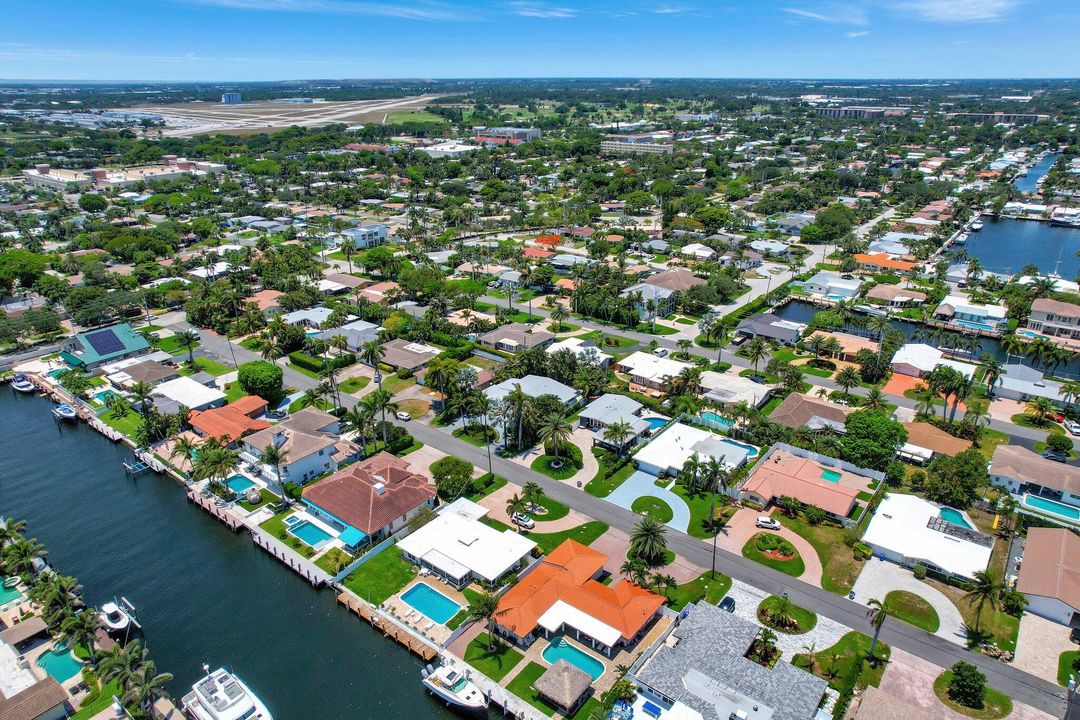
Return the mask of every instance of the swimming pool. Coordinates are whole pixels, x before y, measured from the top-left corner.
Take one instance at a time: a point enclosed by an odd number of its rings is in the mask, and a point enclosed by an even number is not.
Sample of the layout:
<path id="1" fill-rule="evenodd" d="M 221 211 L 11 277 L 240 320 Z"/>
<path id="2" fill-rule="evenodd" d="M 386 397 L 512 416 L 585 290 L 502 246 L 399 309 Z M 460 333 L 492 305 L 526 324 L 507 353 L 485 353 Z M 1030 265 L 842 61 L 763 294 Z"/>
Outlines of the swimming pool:
<path id="1" fill-rule="evenodd" d="M 974 529 L 965 519 L 962 513 L 955 509 L 948 507 L 942 507 L 939 512 L 940 517 L 947 522 L 956 526 L 968 529 Z"/>
<path id="2" fill-rule="evenodd" d="M 955 320 L 954 323 L 961 326 L 980 330 L 989 331 L 994 330 L 992 326 L 988 324 L 964 320 Z"/>
<path id="3" fill-rule="evenodd" d="M 99 404 L 104 405 L 106 404 L 110 396 L 120 397 L 115 391 L 111 390 L 105 390 L 97 393 L 93 395 L 93 399 Z"/>
<path id="4" fill-rule="evenodd" d="M 20 600 L 23 598 L 23 593 L 16 588 L 5 588 L 0 583 L 0 608 L 12 602 Z"/>
<path id="5" fill-rule="evenodd" d="M 1027 506 L 1041 511 L 1044 513 L 1056 516 L 1075 522 L 1080 520 L 1080 508 L 1075 507 L 1034 495 L 1026 494 L 1023 499 L 1023 504 Z"/>
<path id="6" fill-rule="evenodd" d="M 734 421 L 728 418 L 723 417 L 716 413 L 709 411 L 707 411 L 700 414 L 699 417 L 702 420 L 726 427 L 730 427 L 734 425 Z"/>
<path id="7" fill-rule="evenodd" d="M 832 483 L 838 483 L 842 477 L 842 473 L 834 470 L 822 469 L 821 477 L 825 480 Z"/>
<path id="8" fill-rule="evenodd" d="M 421 582 L 413 586 L 401 596 L 403 601 L 430 619 L 437 623 L 444 625 L 461 610 L 462 606 L 426 584 Z"/>
<path id="9" fill-rule="evenodd" d="M 728 438 L 724 438 L 720 441 L 744 450 L 747 452 L 747 457 L 751 458 L 755 457 L 759 454 L 759 450 L 755 446 Z"/>
<path id="10" fill-rule="evenodd" d="M 56 680 L 62 683 L 76 676 L 81 671 L 82 665 L 72 655 L 70 648 L 65 647 L 62 651 L 52 650 L 48 651 L 38 659 L 37 664 Z"/>
<path id="11" fill-rule="evenodd" d="M 1021 336 L 1030 338 L 1034 339 L 1039 338 L 1044 336 L 1029 330 L 1017 330 L 1016 334 Z"/>
<path id="12" fill-rule="evenodd" d="M 560 659 L 565 660 L 591 676 L 595 681 L 601 677 L 605 669 L 604 664 L 595 658 L 569 643 L 562 635 L 552 641 L 542 653 L 543 659 L 553 665 Z"/>
<path id="13" fill-rule="evenodd" d="M 256 485 L 256 483 L 250 479 L 242 475 L 237 474 L 232 476 L 226 481 L 226 485 L 229 489 L 238 494 L 242 493 Z"/>
<path id="14" fill-rule="evenodd" d="M 318 526 L 306 520 L 303 520 L 293 524 L 289 527 L 288 532 L 310 546 L 317 549 L 323 544 L 334 537 Z"/>
<path id="15" fill-rule="evenodd" d="M 655 431 L 665 426 L 670 420 L 666 418 L 658 417 L 648 417 L 643 419 L 649 426 L 651 431 Z"/>

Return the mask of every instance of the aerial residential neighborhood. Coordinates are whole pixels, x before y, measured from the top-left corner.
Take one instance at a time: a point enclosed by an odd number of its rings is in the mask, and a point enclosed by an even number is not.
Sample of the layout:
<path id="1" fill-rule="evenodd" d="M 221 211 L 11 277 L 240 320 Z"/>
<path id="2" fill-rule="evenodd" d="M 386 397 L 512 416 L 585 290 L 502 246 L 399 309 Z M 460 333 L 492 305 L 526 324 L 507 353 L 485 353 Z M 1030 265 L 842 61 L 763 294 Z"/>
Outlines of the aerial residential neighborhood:
<path id="1" fill-rule="evenodd" d="M 0 89 L 0 720 L 454 717 L 470 713 L 578 720 L 866 720 L 919 717 L 1037 720 L 1080 716 L 1080 218 L 1080 92 L 1074 80 L 946 80 L 917 58 L 865 59 L 870 76 L 931 79 L 860 81 L 861 71 L 828 66 L 840 80 L 720 80 L 711 70 L 644 73 L 567 68 L 565 79 L 532 79 L 516 52 L 497 68 L 470 38 L 574 27 L 556 46 L 569 52 L 617 40 L 589 9 L 528 2 L 475 9 L 476 28 L 460 19 L 458 5 L 184 3 L 209 28 L 248 18 L 222 67 L 207 68 L 206 52 L 32 49 L 42 63 Z M 910 48 L 941 54 L 948 73 L 976 78 L 965 54 L 930 41 L 929 32 L 1009 32 L 1036 12 L 1011 2 L 981 5 L 910 3 Z M 818 27 L 868 49 L 899 9 L 809 5 L 765 11 L 778 45 L 820 57 L 801 34 Z M 420 67 L 404 56 L 377 73 L 318 58 L 361 18 L 372 26 L 372 58 L 393 38 L 401 50 L 444 42 L 427 25 L 461 24 L 460 47 Z M 693 27 L 719 27 L 715 9 L 629 7 L 609 24 Z M 144 28 L 157 16 L 182 19 L 170 2 L 125 16 L 93 1 L 101 15 L 84 23 Z M 21 32 L 48 22 L 40 8 L 5 9 Z M 759 58 L 736 76 L 804 76 Z M 464 57 L 484 58 L 491 75 L 521 72 L 524 79 L 477 79 Z M 325 64 L 328 77 L 378 75 L 437 79 L 299 80 Z M 291 39 L 267 51 L 249 45 L 262 26 Z M 985 57 L 1000 76 L 1043 77 L 999 62 Z M 315 21 L 327 32 L 326 44 L 310 45 Z"/>

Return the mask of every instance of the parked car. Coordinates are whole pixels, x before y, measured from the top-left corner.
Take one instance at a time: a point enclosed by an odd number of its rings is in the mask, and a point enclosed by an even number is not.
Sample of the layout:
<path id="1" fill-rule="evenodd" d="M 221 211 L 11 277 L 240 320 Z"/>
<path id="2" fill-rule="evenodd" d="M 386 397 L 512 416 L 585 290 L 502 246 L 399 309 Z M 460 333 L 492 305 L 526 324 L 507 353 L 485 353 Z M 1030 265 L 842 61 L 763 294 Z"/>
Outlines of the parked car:
<path id="1" fill-rule="evenodd" d="M 669 351 L 667 348 L 659 347 L 652 351 L 652 354 L 657 357 L 665 357 L 669 355 Z"/>
<path id="2" fill-rule="evenodd" d="M 759 516 L 754 523 L 757 528 L 772 530 L 781 530 L 781 525 L 777 520 L 768 516 Z"/>
<path id="3" fill-rule="evenodd" d="M 1075 627 L 1071 629 L 1070 638 L 1071 641 L 1076 644 L 1080 644 L 1080 627 Z"/>
<path id="4" fill-rule="evenodd" d="M 733 613 L 735 609 L 735 599 L 731 596 L 725 596 L 718 605 L 719 609 L 723 610 L 730 613 Z"/>
<path id="5" fill-rule="evenodd" d="M 761 375 L 757 374 L 752 374 L 746 377 L 753 382 L 759 384 L 767 384 L 767 378 Z"/>
<path id="6" fill-rule="evenodd" d="M 527 515 L 520 513 L 515 513 L 510 517 L 513 523 L 525 529 L 532 529 L 536 526 L 534 520 Z"/>
<path id="7" fill-rule="evenodd" d="M 1080 435 L 1080 423 L 1071 420 L 1067 420 L 1064 422 L 1064 426 L 1069 433 L 1073 435 Z"/>
<path id="8" fill-rule="evenodd" d="M 1069 460 L 1067 454 L 1060 451 L 1052 450 L 1048 450 L 1043 453 L 1042 457 L 1060 463 L 1065 463 Z"/>
<path id="9" fill-rule="evenodd" d="M 408 412 L 404 411 L 398 411 L 396 414 L 396 418 L 400 421 L 407 422 L 411 420 L 412 416 Z"/>

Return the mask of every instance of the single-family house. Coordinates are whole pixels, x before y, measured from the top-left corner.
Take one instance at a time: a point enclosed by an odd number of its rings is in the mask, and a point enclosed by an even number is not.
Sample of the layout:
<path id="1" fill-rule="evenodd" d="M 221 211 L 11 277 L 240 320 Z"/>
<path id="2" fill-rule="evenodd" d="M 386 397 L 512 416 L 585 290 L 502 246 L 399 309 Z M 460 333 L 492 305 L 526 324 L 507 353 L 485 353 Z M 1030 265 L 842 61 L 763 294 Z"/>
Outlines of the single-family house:
<path id="1" fill-rule="evenodd" d="M 225 393 L 212 386 L 200 383 L 194 376 L 181 376 L 157 385 L 152 389 L 151 400 L 161 411 L 170 411 L 174 408 L 186 408 L 190 410 L 204 410 L 220 406 L 225 403 Z"/>
<path id="2" fill-rule="evenodd" d="M 578 416 L 580 426 L 595 431 L 594 443 L 600 444 L 619 449 L 631 446 L 650 429 L 650 424 L 639 416 L 644 405 L 627 396 L 609 393 L 600 396 L 582 409 Z M 614 438 L 605 434 L 604 429 L 616 423 L 625 423 L 630 429 L 630 433 L 621 443 Z"/>
<path id="3" fill-rule="evenodd" d="M 388 229 L 386 225 L 378 223 L 365 224 L 344 230 L 341 234 L 344 238 L 352 241 L 354 248 L 361 250 L 380 245 L 387 241 L 388 233 Z"/>
<path id="4" fill-rule="evenodd" d="M 921 305 L 927 300 L 927 295 L 923 292 L 891 284 L 877 284 L 865 293 L 865 300 L 877 300 L 891 308 L 903 308 Z"/>
<path id="5" fill-rule="evenodd" d="M 785 345 L 794 345 L 800 338 L 802 334 L 807 328 L 806 324 L 783 319 L 773 313 L 762 313 L 742 320 L 736 328 L 736 334 L 751 339 L 761 336 L 767 340 L 774 340 Z"/>
<path id="6" fill-rule="evenodd" d="M 633 309 L 642 320 L 665 316 L 671 313 L 674 307 L 674 299 L 675 291 L 670 289 L 643 282 L 628 287 L 620 293 L 620 297 L 634 300 Z"/>
<path id="7" fill-rule="evenodd" d="M 1063 389 L 1063 383 L 1046 378 L 1042 372 L 1029 366 L 1018 363 L 1010 363 L 1003 367 L 993 391 L 995 395 L 1006 398 L 1023 402 L 1039 397 L 1047 398 L 1058 404 L 1064 404 L 1068 397 Z"/>
<path id="8" fill-rule="evenodd" d="M 265 413 L 268 405 L 267 401 L 257 396 L 244 396 L 224 406 L 205 410 L 192 410 L 188 416 L 188 423 L 199 437 L 215 438 L 228 445 L 250 434 L 271 427 L 270 423 L 260 417 Z"/>
<path id="9" fill-rule="evenodd" d="M 1052 338 L 1060 338 L 1070 341 L 1080 342 L 1080 306 L 1070 303 L 1049 298 L 1037 298 L 1032 303 L 1031 310 L 1027 324 L 1027 329 Z"/>
<path id="10" fill-rule="evenodd" d="M 439 355 L 441 351 L 437 348 L 417 342 L 411 342 L 398 338 L 385 343 L 381 346 L 384 352 L 381 361 L 395 369 L 403 369 L 412 371 L 425 366 Z"/>
<path id="11" fill-rule="evenodd" d="M 920 343 L 906 343 L 894 355 L 892 361 L 892 368 L 894 372 L 915 377 L 921 377 L 927 374 L 939 365 L 953 368 L 968 378 L 972 378 L 976 369 L 975 365 L 945 358 L 943 352 L 938 348 Z"/>
<path id="12" fill-rule="evenodd" d="M 147 354 L 151 351 L 151 343 L 125 322 L 111 326 L 76 334 L 63 343 L 60 356 L 69 366 L 90 372 L 103 365 L 135 356 Z"/>
<path id="13" fill-rule="evenodd" d="M 859 264 L 861 270 L 872 273 L 886 273 L 905 274 L 918 267 L 916 263 L 895 259 L 885 253 L 858 253 L 853 256 L 855 261 Z"/>
<path id="14" fill-rule="evenodd" d="M 700 381 L 704 398 L 722 406 L 744 403 L 751 407 L 760 407 L 768 400 L 776 386 L 754 382 L 753 380 L 730 373 L 720 373 L 708 370 L 701 373 Z"/>
<path id="15" fill-rule="evenodd" d="M 576 406 L 581 400 L 580 394 L 574 389 L 548 377 L 535 375 L 527 375 L 520 378 L 511 378 L 491 386 L 484 391 L 485 395 L 493 402 L 500 402 L 518 386 L 527 396 L 535 398 L 544 395 L 552 395 L 568 408 Z"/>
<path id="16" fill-rule="evenodd" d="M 972 442 L 949 434 L 934 425 L 924 422 L 908 422 L 902 424 L 908 434 L 908 440 L 897 453 L 898 458 L 915 464 L 924 465 L 939 456 L 954 456 L 972 447 Z"/>
<path id="17" fill-rule="evenodd" d="M 608 368 L 614 360 L 614 356 L 602 352 L 590 341 L 575 337 L 571 337 L 547 346 L 544 351 L 551 356 L 562 351 L 568 351 L 575 355 L 579 361 L 588 363 L 600 368 Z"/>
<path id="18" fill-rule="evenodd" d="M 68 707 L 69 694 L 51 673 L 42 672 L 40 677 L 16 645 L 15 639 L 21 638 L 25 629 L 21 625 L 36 626 L 41 622 L 31 618 L 3 632 L 17 631 L 11 642 L 0 639 L 0 716 L 8 720 L 61 720 L 69 716 Z"/>
<path id="19" fill-rule="evenodd" d="M 644 279 L 644 283 L 673 291 L 685 292 L 693 287 L 707 284 L 707 280 L 699 277 L 689 270 L 684 268 L 676 268 L 657 273 Z"/>
<path id="20" fill-rule="evenodd" d="M 354 352 L 359 351 L 366 343 L 380 338 L 381 327 L 372 323 L 362 320 L 355 320 L 343 325 L 320 332 L 316 337 L 327 342 L 338 336 L 343 336 L 346 340 L 348 351 Z"/>
<path id="21" fill-rule="evenodd" d="M 320 306 L 316 307 L 303 309 L 287 313 L 281 316 L 283 322 L 290 325 L 297 325 L 316 330 L 320 329 L 323 324 L 331 317 L 333 310 L 327 307 Z"/>
<path id="22" fill-rule="evenodd" d="M 1038 516 L 1063 525 L 1080 526 L 1080 468 L 1047 459 L 1024 447 L 1012 445 L 1000 445 L 995 449 L 989 470 L 991 484 L 1004 488 L 1019 499 L 1019 510 L 1024 513 Z"/>
<path id="23" fill-rule="evenodd" d="M 1039 616 L 1067 626 L 1075 626 L 1080 619 L 1080 536 L 1064 528 L 1048 528 L 1030 527 L 1028 531 L 1016 587 L 1028 600 L 1027 611 Z"/>
<path id="24" fill-rule="evenodd" d="M 846 279 L 839 273 L 831 271 L 820 271 L 803 283 L 803 290 L 812 295 L 835 300 L 846 300 L 857 296 L 860 288 L 862 281 L 856 278 Z"/>
<path id="25" fill-rule="evenodd" d="M 961 327 L 989 331 L 1000 331 L 1005 327 L 1007 310 L 1004 305 L 977 303 L 970 300 L 966 295 L 947 295 L 934 311 L 933 317 L 938 320 Z"/>
<path id="26" fill-rule="evenodd" d="M 826 429 L 841 433 L 845 432 L 847 415 L 853 412 L 853 408 L 843 406 L 821 399 L 793 392 L 771 411 L 768 417 L 771 421 L 790 428 L 795 429 L 805 426 L 816 432 Z"/>
<path id="27" fill-rule="evenodd" d="M 758 450 L 750 445 L 732 440 L 709 431 L 679 422 L 675 422 L 668 425 L 635 455 L 639 470 L 654 476 L 665 474 L 676 477 L 691 456 L 696 455 L 702 462 L 714 459 L 733 469 L 744 465 L 749 457 L 757 455 Z"/>
<path id="28" fill-rule="evenodd" d="M 632 383 L 654 390 L 660 390 L 666 381 L 679 375 L 685 370 L 694 366 L 668 357 L 661 357 L 641 351 L 637 351 L 617 362 L 614 369 L 629 375 Z"/>
<path id="29" fill-rule="evenodd" d="M 482 346 L 508 353 L 514 354 L 535 348 L 543 348 L 554 342 L 555 335 L 544 330 L 534 330 L 533 326 L 520 323 L 511 323 L 483 334 L 477 339 Z"/>
<path id="30" fill-rule="evenodd" d="M 342 465 L 356 458 L 360 453 L 360 448 L 354 443 L 340 439 L 340 421 L 336 417 L 310 406 L 291 414 L 281 422 L 244 437 L 242 441 L 243 451 L 249 461 L 261 466 L 263 475 L 271 479 L 277 479 L 279 471 L 281 482 L 291 482 L 301 485 L 323 474 L 337 470 Z M 276 468 L 261 464 L 260 456 L 271 443 L 284 453 L 284 459 Z"/>
<path id="31" fill-rule="evenodd" d="M 271 289 L 263 289 L 253 294 L 246 302 L 251 302 L 255 304 L 261 313 L 266 316 L 270 316 L 283 312 L 279 300 L 284 293 L 280 291 Z"/>
<path id="32" fill-rule="evenodd" d="M 153 387 L 158 384 L 179 377 L 179 367 L 174 364 L 169 364 L 148 360 L 129 365 L 107 375 L 109 382 L 118 387 L 129 389 L 136 384 L 141 383 L 148 387 Z"/>
<path id="33" fill-rule="evenodd" d="M 683 246 L 679 251 L 680 255 L 694 260 L 705 261 L 713 259 L 716 254 L 716 250 L 708 246 L 701 243 L 690 243 Z"/>

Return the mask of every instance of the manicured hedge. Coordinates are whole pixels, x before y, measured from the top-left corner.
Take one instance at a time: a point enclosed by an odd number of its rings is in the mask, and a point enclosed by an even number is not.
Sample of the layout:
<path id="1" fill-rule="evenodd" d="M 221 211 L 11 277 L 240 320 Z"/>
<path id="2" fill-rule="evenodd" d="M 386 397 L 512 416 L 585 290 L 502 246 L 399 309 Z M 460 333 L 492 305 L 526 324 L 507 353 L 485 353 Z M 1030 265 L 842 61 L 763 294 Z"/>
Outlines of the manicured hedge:
<path id="1" fill-rule="evenodd" d="M 324 360 L 298 351 L 288 354 L 290 362 L 302 368 L 316 373 L 321 372 L 324 366 Z M 351 353 L 346 353 L 329 360 L 328 365 L 335 370 L 343 368 L 356 363 L 356 356 Z"/>

